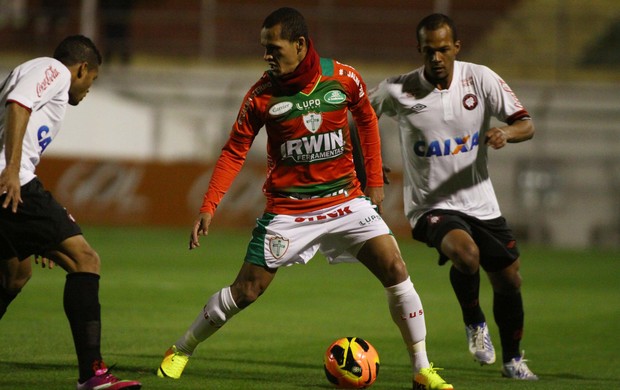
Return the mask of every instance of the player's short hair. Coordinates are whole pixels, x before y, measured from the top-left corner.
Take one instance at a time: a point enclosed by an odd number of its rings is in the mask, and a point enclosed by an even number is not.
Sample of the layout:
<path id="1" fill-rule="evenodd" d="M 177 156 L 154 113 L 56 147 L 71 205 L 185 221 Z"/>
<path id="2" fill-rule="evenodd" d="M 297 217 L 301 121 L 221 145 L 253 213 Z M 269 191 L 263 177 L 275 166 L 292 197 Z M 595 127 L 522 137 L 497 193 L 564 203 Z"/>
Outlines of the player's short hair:
<path id="1" fill-rule="evenodd" d="M 92 40 L 85 36 L 81 35 L 73 35 L 67 37 L 61 41 L 54 51 L 53 57 L 67 66 L 74 65 L 78 63 L 87 62 L 89 69 L 95 68 L 101 65 L 102 61 L 102 56 Z"/>
<path id="2" fill-rule="evenodd" d="M 454 41 L 455 43 L 458 39 L 457 31 L 454 23 L 452 19 L 446 15 L 439 13 L 435 13 L 427 16 L 420 21 L 417 26 L 416 31 L 416 35 L 419 44 L 420 41 L 420 34 L 422 29 L 433 31 L 438 29 L 443 26 L 448 26 L 452 32 L 453 43 Z"/>
<path id="3" fill-rule="evenodd" d="M 296 40 L 300 37 L 304 37 L 308 41 L 308 28 L 305 19 L 301 13 L 293 8 L 287 7 L 283 7 L 274 11 L 269 15 L 266 18 L 263 23 L 262 28 L 271 28 L 279 24 L 281 25 L 281 38 L 292 42 Z"/>

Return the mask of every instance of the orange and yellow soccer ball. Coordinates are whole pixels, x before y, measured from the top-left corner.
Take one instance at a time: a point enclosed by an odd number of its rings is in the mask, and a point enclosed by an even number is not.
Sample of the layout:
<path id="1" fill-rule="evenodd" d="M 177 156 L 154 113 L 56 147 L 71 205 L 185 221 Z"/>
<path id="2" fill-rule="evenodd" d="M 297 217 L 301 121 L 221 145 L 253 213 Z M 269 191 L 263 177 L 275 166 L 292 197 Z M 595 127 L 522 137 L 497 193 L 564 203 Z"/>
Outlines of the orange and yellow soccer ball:
<path id="1" fill-rule="evenodd" d="M 367 341 L 363 339 L 354 337 L 345 337 L 337 340 L 328 347 L 324 357 L 324 366 L 325 374 L 329 382 L 338 388 L 366 388 L 373 384 L 377 377 L 380 365 L 379 356 L 374 347 Z"/>

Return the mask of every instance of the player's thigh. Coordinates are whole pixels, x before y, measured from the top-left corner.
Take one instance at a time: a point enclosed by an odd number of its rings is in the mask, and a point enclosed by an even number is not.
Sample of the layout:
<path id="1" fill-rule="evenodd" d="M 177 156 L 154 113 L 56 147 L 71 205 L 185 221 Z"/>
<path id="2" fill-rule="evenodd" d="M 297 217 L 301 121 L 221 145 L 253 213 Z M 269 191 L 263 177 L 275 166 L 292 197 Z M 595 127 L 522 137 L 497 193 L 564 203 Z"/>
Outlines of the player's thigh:
<path id="1" fill-rule="evenodd" d="M 457 268 L 462 271 L 476 272 L 479 268 L 480 256 L 478 247 L 471 235 L 467 230 L 456 227 L 445 234 L 441 240 L 440 249 L 447 257 L 451 259 Z"/>
<path id="2" fill-rule="evenodd" d="M 357 254 L 358 260 L 368 268 L 381 282 L 386 287 L 392 286 L 406 280 L 408 276 L 408 272 L 397 243 L 394 237 L 390 233 L 372 238 L 365 242 Z"/>
<path id="3" fill-rule="evenodd" d="M 80 233 L 65 239 L 57 246 L 46 252 L 46 257 L 53 260 L 68 272 L 86 272 L 99 274 L 100 268 L 100 260 L 97 253 Z"/>

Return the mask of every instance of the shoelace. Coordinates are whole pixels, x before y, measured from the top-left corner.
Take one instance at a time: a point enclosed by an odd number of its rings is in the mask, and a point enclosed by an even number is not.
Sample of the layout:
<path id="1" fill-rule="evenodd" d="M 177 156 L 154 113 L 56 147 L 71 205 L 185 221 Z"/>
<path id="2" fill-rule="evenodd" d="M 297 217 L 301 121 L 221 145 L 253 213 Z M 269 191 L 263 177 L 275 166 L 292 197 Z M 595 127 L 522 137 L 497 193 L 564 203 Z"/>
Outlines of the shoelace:
<path id="1" fill-rule="evenodd" d="M 487 344 L 487 339 L 485 336 L 484 332 L 484 328 L 480 326 L 478 326 L 474 332 L 473 338 L 474 340 L 474 344 L 476 347 L 476 349 L 491 349 L 491 346 Z"/>
<path id="2" fill-rule="evenodd" d="M 521 355 L 519 360 L 513 359 L 514 365 L 513 365 L 515 373 L 517 377 L 522 378 L 535 377 L 535 375 L 529 368 L 526 363 L 528 360 L 524 358 L 524 351 L 522 351 Z"/>
<path id="3" fill-rule="evenodd" d="M 441 378 L 437 372 L 438 371 L 443 370 L 443 368 L 435 367 L 434 368 L 433 363 L 430 363 L 430 366 L 425 370 L 428 370 L 429 378 L 428 376 L 429 380 L 432 384 L 441 383 L 445 383 L 445 381 Z"/>
<path id="4" fill-rule="evenodd" d="M 434 367 L 434 363 L 431 362 L 429 368 L 427 369 L 433 373 L 436 373 L 436 371 L 439 371 L 444 369 L 439 367 Z"/>
<path id="5" fill-rule="evenodd" d="M 96 372 L 96 376 L 100 377 L 106 380 L 108 380 L 112 383 L 117 382 L 120 380 L 112 374 L 111 371 L 116 365 L 117 364 L 114 364 L 109 367 L 105 367 L 101 369 Z M 100 373 L 99 372 L 99 371 L 104 371 Z"/>
<path id="6" fill-rule="evenodd" d="M 481 327 L 477 327 L 473 336 L 474 342 L 476 349 L 484 349 L 485 347 L 485 340 L 484 329 Z"/>
<path id="7" fill-rule="evenodd" d="M 528 360 L 522 357 L 520 360 L 515 362 L 515 368 L 516 374 L 520 377 L 527 377 L 533 375 L 528 366 L 525 364 Z"/>

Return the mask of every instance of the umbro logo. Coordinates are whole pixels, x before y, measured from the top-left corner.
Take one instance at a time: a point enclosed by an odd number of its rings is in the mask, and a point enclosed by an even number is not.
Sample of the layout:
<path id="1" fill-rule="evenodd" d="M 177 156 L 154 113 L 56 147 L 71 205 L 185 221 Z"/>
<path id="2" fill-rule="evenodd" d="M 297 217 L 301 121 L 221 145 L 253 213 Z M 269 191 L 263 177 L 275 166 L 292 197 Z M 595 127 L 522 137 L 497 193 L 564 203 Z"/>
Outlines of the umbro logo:
<path id="1" fill-rule="evenodd" d="M 425 109 L 427 106 L 424 105 L 419 103 L 415 105 L 411 107 L 410 106 L 410 110 L 414 111 L 415 112 L 419 112 Z"/>

